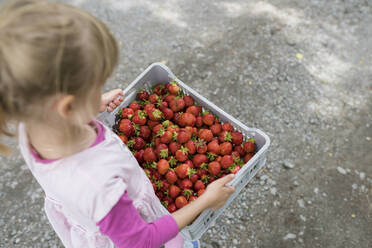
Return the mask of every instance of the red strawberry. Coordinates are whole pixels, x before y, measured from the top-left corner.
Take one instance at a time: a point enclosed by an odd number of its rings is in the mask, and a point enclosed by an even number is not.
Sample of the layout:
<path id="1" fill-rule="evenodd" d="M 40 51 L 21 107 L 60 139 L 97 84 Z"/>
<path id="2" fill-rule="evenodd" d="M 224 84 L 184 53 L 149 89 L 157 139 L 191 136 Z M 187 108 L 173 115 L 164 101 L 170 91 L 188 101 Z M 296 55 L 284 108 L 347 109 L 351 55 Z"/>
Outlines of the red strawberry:
<path id="1" fill-rule="evenodd" d="M 200 167 L 201 164 L 202 166 L 202 164 L 207 162 L 208 160 L 207 156 L 204 154 L 196 154 L 193 158 L 192 160 L 195 167 Z"/>
<path id="2" fill-rule="evenodd" d="M 191 182 L 194 183 L 199 179 L 199 175 L 198 177 L 197 173 L 195 173 L 191 175 L 190 178 Z"/>
<path id="3" fill-rule="evenodd" d="M 171 142 L 169 145 L 169 149 L 171 153 L 171 154 L 175 155 L 177 151 L 181 148 L 181 145 L 179 143 L 175 142 Z"/>
<path id="4" fill-rule="evenodd" d="M 185 106 L 185 103 L 183 99 L 181 99 L 175 98 L 174 100 L 169 103 L 169 106 L 173 112 L 178 112 L 183 110 Z"/>
<path id="5" fill-rule="evenodd" d="M 151 103 L 147 103 L 144 107 L 144 111 L 148 114 L 149 111 L 153 109 L 155 109 L 155 105 Z"/>
<path id="6" fill-rule="evenodd" d="M 229 142 L 225 142 L 221 144 L 220 147 L 220 151 L 221 155 L 226 155 L 231 154 L 232 150 L 232 144 Z"/>
<path id="7" fill-rule="evenodd" d="M 194 105 L 194 101 L 192 97 L 190 96 L 184 96 L 183 100 L 184 100 L 186 107 L 188 107 Z"/>
<path id="8" fill-rule="evenodd" d="M 169 170 L 166 175 L 166 178 L 169 183 L 172 184 L 176 182 L 178 178 L 176 174 L 173 170 Z"/>
<path id="9" fill-rule="evenodd" d="M 238 165 L 233 165 L 229 167 L 230 172 L 234 174 L 235 174 L 242 168 Z"/>
<path id="10" fill-rule="evenodd" d="M 188 153 L 192 155 L 196 153 L 196 148 L 195 143 L 191 140 L 189 140 L 185 145 L 185 146 L 188 150 Z"/>
<path id="11" fill-rule="evenodd" d="M 201 178 L 207 176 L 207 170 L 200 168 L 197 170 L 197 175 Z M 203 166 L 207 164 L 203 163 Z"/>
<path id="12" fill-rule="evenodd" d="M 160 141 L 163 143 L 167 144 L 171 142 L 172 138 L 172 132 L 168 131 L 164 131 L 162 135 L 160 137 Z"/>
<path id="13" fill-rule="evenodd" d="M 178 161 L 183 162 L 187 160 L 188 158 L 188 149 L 182 146 L 181 147 L 176 153 L 175 156 Z"/>
<path id="14" fill-rule="evenodd" d="M 195 123 L 198 128 L 202 127 L 203 125 L 203 121 L 201 116 L 197 116 L 199 117 L 196 117 L 196 123 Z"/>
<path id="15" fill-rule="evenodd" d="M 147 100 L 149 96 L 149 93 L 145 90 L 140 90 L 137 94 L 137 98 L 140 100 Z"/>
<path id="16" fill-rule="evenodd" d="M 184 163 L 188 165 L 189 165 L 190 168 L 194 168 L 193 162 L 190 160 L 186 160 Z"/>
<path id="17" fill-rule="evenodd" d="M 180 88 L 174 80 L 173 82 L 171 82 L 168 86 L 168 91 L 173 95 L 178 95 L 178 94 L 180 90 Z"/>
<path id="18" fill-rule="evenodd" d="M 123 132 L 127 137 L 129 137 L 133 135 L 135 130 L 133 125 L 132 124 L 130 120 L 126 119 L 122 119 L 120 122 L 119 129 L 119 131 Z"/>
<path id="19" fill-rule="evenodd" d="M 204 124 L 208 125 L 209 126 L 213 125 L 215 119 L 214 115 L 208 112 L 207 112 L 203 115 L 202 119 Z"/>
<path id="20" fill-rule="evenodd" d="M 174 100 L 176 97 L 175 95 L 169 95 L 165 97 L 164 99 L 169 105 L 170 103 L 170 102 Z"/>
<path id="21" fill-rule="evenodd" d="M 222 129 L 222 128 L 221 124 L 217 123 L 213 124 L 210 128 L 211 132 L 212 130 L 213 135 L 217 136 L 221 133 Z"/>
<path id="22" fill-rule="evenodd" d="M 175 212 L 177 209 L 176 205 L 173 203 L 172 203 L 168 205 L 167 210 L 171 213 Z"/>
<path id="23" fill-rule="evenodd" d="M 227 141 L 231 142 L 232 141 L 232 137 L 230 132 L 226 131 L 223 131 L 220 133 L 218 138 L 221 143 Z"/>
<path id="24" fill-rule="evenodd" d="M 181 189 L 191 189 L 193 185 L 193 184 L 190 179 L 186 178 L 182 180 L 180 186 Z"/>
<path id="25" fill-rule="evenodd" d="M 199 114 L 199 109 L 195 106 L 190 106 L 186 109 L 186 113 L 189 113 L 195 116 L 196 118 Z"/>
<path id="26" fill-rule="evenodd" d="M 153 108 L 155 109 L 151 109 L 148 111 L 147 112 L 149 119 L 155 121 L 159 121 L 162 117 L 163 116 L 162 113 L 159 109 L 157 109 Z"/>
<path id="27" fill-rule="evenodd" d="M 119 137 L 125 145 L 126 144 L 128 143 L 128 139 L 127 136 L 123 135 L 119 135 Z"/>
<path id="28" fill-rule="evenodd" d="M 148 119 L 147 124 L 150 129 L 153 129 L 156 125 L 160 124 L 160 121 L 157 121 L 149 120 Z"/>
<path id="29" fill-rule="evenodd" d="M 176 173 L 178 177 L 182 179 L 187 177 L 189 174 L 190 167 L 186 164 L 182 164 L 178 166 L 177 166 L 175 170 Z"/>
<path id="30" fill-rule="evenodd" d="M 159 160 L 157 164 L 157 168 L 158 172 L 162 175 L 164 175 L 168 172 L 169 168 L 169 164 L 167 160 L 163 159 Z"/>
<path id="31" fill-rule="evenodd" d="M 242 146 L 238 145 L 240 146 L 235 146 L 234 149 L 234 151 L 238 152 L 241 157 L 242 157 L 246 154 Z"/>
<path id="32" fill-rule="evenodd" d="M 213 138 L 213 134 L 211 130 L 207 129 L 200 129 L 198 133 L 198 137 L 202 139 L 207 142 L 210 142 Z"/>
<path id="33" fill-rule="evenodd" d="M 199 197 L 191 195 L 189 199 L 189 203 L 190 202 L 194 201 Z"/>
<path id="34" fill-rule="evenodd" d="M 123 108 L 121 113 L 121 117 L 125 119 L 130 119 L 134 114 L 134 113 L 133 109 L 129 108 Z"/>
<path id="35" fill-rule="evenodd" d="M 188 204 L 188 203 L 185 197 L 183 196 L 178 196 L 175 201 L 175 203 L 178 209 L 182 208 L 183 207 Z"/>
<path id="36" fill-rule="evenodd" d="M 153 133 L 160 136 L 164 131 L 164 129 L 163 125 L 159 123 L 160 124 L 158 124 L 152 128 Z"/>
<path id="37" fill-rule="evenodd" d="M 167 181 L 163 180 L 161 182 L 161 188 L 160 189 L 165 192 L 169 189 L 170 185 Z"/>
<path id="38" fill-rule="evenodd" d="M 200 197 L 205 191 L 205 189 L 200 189 L 197 193 L 198 197 Z"/>
<path id="39" fill-rule="evenodd" d="M 233 128 L 231 124 L 229 123 L 224 123 L 222 126 L 222 130 L 225 131 L 232 132 L 233 130 Z"/>
<path id="40" fill-rule="evenodd" d="M 144 152 L 143 148 L 142 150 L 136 151 L 136 153 L 134 155 L 139 164 L 143 163 L 144 161 L 143 157 L 144 153 Z"/>
<path id="41" fill-rule="evenodd" d="M 167 158 L 169 154 L 168 153 L 168 146 L 165 144 L 160 144 L 156 146 L 156 148 L 155 152 L 157 156 L 159 159 L 163 158 Z"/>
<path id="42" fill-rule="evenodd" d="M 247 163 L 254 155 L 254 153 L 249 153 L 245 155 L 244 158 L 244 163 Z"/>
<path id="43" fill-rule="evenodd" d="M 140 105 L 135 101 L 133 102 L 129 105 L 129 108 L 133 109 L 133 111 L 136 111 L 141 109 Z"/>
<path id="44" fill-rule="evenodd" d="M 243 141 L 243 137 L 242 133 L 241 133 L 238 131 L 235 131 L 231 132 L 232 139 L 232 143 L 238 146 L 241 145 L 242 141 Z"/>
<path id="45" fill-rule="evenodd" d="M 169 120 L 171 120 L 174 116 L 174 115 L 173 111 L 169 108 L 162 108 L 161 110 L 163 114 L 164 118 L 164 119 Z"/>
<path id="46" fill-rule="evenodd" d="M 169 163 L 172 168 L 174 168 L 177 164 L 177 160 L 172 156 L 170 156 L 168 160 Z"/>
<path id="47" fill-rule="evenodd" d="M 178 121 L 180 125 L 180 126 L 184 127 L 187 126 L 191 126 L 191 127 L 195 125 L 196 119 L 194 115 L 190 113 L 182 113 Z"/>
<path id="48" fill-rule="evenodd" d="M 170 197 L 175 198 L 179 195 L 181 191 L 179 187 L 175 185 L 171 185 L 169 189 L 169 192 L 168 192 L 170 196 Z"/>
<path id="49" fill-rule="evenodd" d="M 205 189 L 205 185 L 204 184 L 201 180 L 197 180 L 194 185 L 194 187 L 195 191 L 199 191 L 201 189 Z"/>
<path id="50" fill-rule="evenodd" d="M 151 133 L 151 131 L 149 127 L 147 126 L 141 126 L 140 129 L 139 136 L 143 138 L 145 140 L 146 140 L 150 137 Z"/>
<path id="51" fill-rule="evenodd" d="M 201 154 L 202 154 L 206 153 L 208 148 L 207 149 L 207 145 L 203 139 L 198 139 L 195 144 L 197 149 L 197 152 Z"/>
<path id="52" fill-rule="evenodd" d="M 184 129 L 182 129 L 178 132 L 177 139 L 180 144 L 184 144 L 185 143 L 189 140 L 190 140 L 191 136 L 191 134 L 187 131 Z"/>
<path id="53" fill-rule="evenodd" d="M 153 92 L 158 95 L 160 96 L 161 95 L 165 94 L 167 92 L 166 88 L 164 84 L 158 84 L 153 87 Z"/>
<path id="54" fill-rule="evenodd" d="M 149 102 L 154 104 L 158 102 L 159 98 L 160 97 L 156 94 L 150 94 L 148 100 L 151 101 Z"/>
<path id="55" fill-rule="evenodd" d="M 208 152 L 218 155 L 220 152 L 220 146 L 217 140 L 212 140 L 208 145 Z"/>
<path id="56" fill-rule="evenodd" d="M 138 113 L 134 115 L 132 121 L 137 124 L 143 126 L 141 125 L 145 125 L 147 120 L 146 117 L 146 115 L 144 111 L 138 110 L 140 111 L 135 112 Z"/>
<path id="57" fill-rule="evenodd" d="M 249 140 L 245 142 L 243 146 L 246 153 L 250 153 L 255 151 L 256 150 L 256 146 L 255 142 L 253 138 L 249 139 Z"/>
<path id="58" fill-rule="evenodd" d="M 145 142 L 141 137 L 138 137 L 134 138 L 135 145 L 134 143 L 133 147 L 136 150 L 140 150 L 144 148 L 145 146 Z"/>
<path id="59" fill-rule="evenodd" d="M 214 161 L 208 164 L 208 169 L 209 173 L 215 176 L 219 174 L 221 170 L 221 166 L 219 162 Z"/>
<path id="60" fill-rule="evenodd" d="M 223 156 L 221 160 L 221 164 L 222 168 L 226 169 L 232 165 L 233 163 L 234 165 L 234 160 L 232 156 L 230 155 L 227 155 Z"/>
<path id="61" fill-rule="evenodd" d="M 156 161 L 156 155 L 153 149 L 149 147 L 150 148 L 146 148 L 144 151 L 144 153 L 143 157 L 146 162 L 152 162 Z"/>

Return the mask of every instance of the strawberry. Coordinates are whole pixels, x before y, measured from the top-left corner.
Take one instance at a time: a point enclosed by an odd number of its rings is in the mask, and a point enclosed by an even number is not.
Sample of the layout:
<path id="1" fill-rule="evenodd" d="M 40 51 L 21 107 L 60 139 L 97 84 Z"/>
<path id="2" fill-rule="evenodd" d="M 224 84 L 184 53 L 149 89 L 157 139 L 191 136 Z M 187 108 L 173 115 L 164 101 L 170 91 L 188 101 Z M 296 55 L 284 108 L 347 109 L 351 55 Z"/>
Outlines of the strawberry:
<path id="1" fill-rule="evenodd" d="M 170 185 L 167 181 L 163 180 L 161 182 L 161 186 L 160 190 L 165 191 L 163 192 L 168 193 L 166 191 L 169 189 Z"/>
<path id="2" fill-rule="evenodd" d="M 200 165 L 203 165 L 201 164 L 206 163 L 208 159 L 206 155 L 204 154 L 196 154 L 193 158 L 192 160 L 195 167 L 200 167 Z"/>
<path id="3" fill-rule="evenodd" d="M 256 146 L 255 142 L 253 138 L 250 139 L 243 144 L 243 147 L 246 153 L 250 153 L 255 151 L 256 150 Z"/>
<path id="4" fill-rule="evenodd" d="M 165 97 L 164 99 L 169 105 L 170 103 L 170 102 L 174 100 L 176 97 L 175 95 L 169 95 Z"/>
<path id="5" fill-rule="evenodd" d="M 213 140 L 208 144 L 207 149 L 208 147 L 208 152 L 218 155 L 220 152 L 220 146 L 217 140 Z"/>
<path id="6" fill-rule="evenodd" d="M 136 151 L 134 155 L 139 164 L 140 164 L 144 162 L 143 154 L 144 156 L 144 150 L 142 149 L 138 151 Z"/>
<path id="7" fill-rule="evenodd" d="M 218 136 L 221 132 L 222 131 L 222 127 L 221 124 L 217 123 L 213 124 L 210 128 L 210 129 L 212 132 L 214 136 Z"/>
<path id="8" fill-rule="evenodd" d="M 163 191 L 156 191 L 155 195 L 156 193 L 156 195 L 159 199 L 159 200 L 164 198 L 164 194 Z M 159 187 L 157 184 L 157 189 L 159 189 Z"/>
<path id="9" fill-rule="evenodd" d="M 189 202 L 195 201 L 198 197 L 193 195 L 192 194 L 189 198 Z"/>
<path id="10" fill-rule="evenodd" d="M 179 119 L 180 117 L 182 112 L 176 112 L 174 115 L 173 119 L 172 119 L 175 123 L 179 124 L 178 121 L 179 123 Z"/>
<path id="11" fill-rule="evenodd" d="M 182 208 L 183 207 L 188 204 L 188 202 L 184 196 L 178 196 L 175 201 L 175 203 L 178 209 Z"/>
<path id="12" fill-rule="evenodd" d="M 231 142 L 232 141 L 232 137 L 230 132 L 226 131 L 223 131 L 220 133 L 218 138 L 221 143 L 227 141 Z"/>
<path id="13" fill-rule="evenodd" d="M 189 140 L 190 140 L 191 136 L 191 134 L 187 131 L 184 129 L 182 129 L 178 132 L 177 139 L 180 144 L 184 144 L 185 143 Z"/>
<path id="14" fill-rule="evenodd" d="M 194 115 L 190 113 L 182 113 L 178 121 L 180 126 L 184 127 L 187 126 L 191 126 L 191 127 L 195 125 L 196 119 Z"/>
<path id="15" fill-rule="evenodd" d="M 183 162 L 187 160 L 188 158 L 188 149 L 185 147 L 181 146 L 181 148 L 176 152 L 175 156 L 178 161 Z"/>
<path id="16" fill-rule="evenodd" d="M 202 154 L 206 153 L 208 148 L 207 149 L 207 145 L 203 139 L 198 139 L 195 144 L 197 149 L 197 152 L 201 154 Z"/>
<path id="17" fill-rule="evenodd" d="M 158 96 L 162 95 L 166 94 L 167 90 L 164 84 L 158 84 L 153 87 L 153 92 L 158 95 L 160 95 Z"/>
<path id="18" fill-rule="evenodd" d="M 162 124 L 160 123 L 158 124 L 152 128 L 152 132 L 158 136 L 161 136 L 159 135 L 163 134 L 164 130 L 164 128 Z"/>
<path id="19" fill-rule="evenodd" d="M 160 97 L 156 94 L 150 94 L 148 99 L 150 103 L 153 103 L 154 104 L 158 102 L 159 98 Z"/>
<path id="20" fill-rule="evenodd" d="M 244 157 L 244 163 L 247 163 L 254 155 L 254 153 L 247 153 Z"/>
<path id="21" fill-rule="evenodd" d="M 173 203 L 172 203 L 168 205 L 167 210 L 171 213 L 175 212 L 177 209 L 176 205 Z"/>
<path id="22" fill-rule="evenodd" d="M 150 138 L 151 132 L 151 131 L 149 127 L 147 126 L 142 126 L 140 127 L 139 136 L 142 137 L 144 140 L 148 140 L 149 136 Z"/>
<path id="23" fill-rule="evenodd" d="M 231 124 L 229 123 L 225 123 L 222 125 L 222 129 L 223 131 L 232 132 L 233 130 L 233 128 Z"/>
<path id="24" fill-rule="evenodd" d="M 213 125 L 215 119 L 214 115 L 208 112 L 205 112 L 202 118 L 204 124 L 208 125 L 209 126 Z"/>
<path id="25" fill-rule="evenodd" d="M 211 130 L 207 129 L 200 129 L 198 133 L 198 137 L 202 139 L 207 142 L 210 142 L 213 138 L 213 134 Z"/>
<path id="26" fill-rule="evenodd" d="M 165 107 L 167 108 L 162 108 L 161 111 L 163 115 L 164 119 L 169 120 L 171 120 L 174 116 L 174 115 L 173 111 L 169 108 Z"/>
<path id="27" fill-rule="evenodd" d="M 146 148 L 144 151 L 143 157 L 145 162 L 152 162 L 156 161 L 156 155 L 153 149 L 149 147 L 150 148 Z"/>
<path id="28" fill-rule="evenodd" d="M 163 159 L 159 160 L 157 164 L 157 168 L 158 172 L 162 175 L 164 175 L 168 172 L 169 168 L 169 164 L 167 160 Z"/>
<path id="29" fill-rule="evenodd" d="M 191 175 L 190 178 L 191 182 L 194 183 L 199 179 L 199 177 L 197 173 L 195 173 Z"/>
<path id="30" fill-rule="evenodd" d="M 232 144 L 229 142 L 225 142 L 221 144 L 220 147 L 220 154 L 222 155 L 226 155 L 231 154 L 232 150 Z"/>
<path id="31" fill-rule="evenodd" d="M 243 157 L 246 153 L 242 146 L 240 144 L 239 146 L 235 146 L 234 149 L 234 151 L 238 152 L 241 157 Z"/>
<path id="32" fill-rule="evenodd" d="M 146 112 L 148 115 L 149 119 L 155 121 L 159 121 L 163 116 L 162 112 L 158 109 L 154 108 Z"/>
<path id="33" fill-rule="evenodd" d="M 131 119 L 134 114 L 134 113 L 133 109 L 129 108 L 123 108 L 121 112 L 121 117 L 125 119 Z"/>
<path id="34" fill-rule="evenodd" d="M 174 112 L 178 112 L 183 110 L 185 106 L 185 104 L 184 100 L 179 98 L 176 98 L 170 102 L 169 105 L 170 109 Z"/>
<path id="35" fill-rule="evenodd" d="M 235 165 L 235 164 L 229 167 L 230 174 L 231 173 L 235 174 L 242 168 L 238 165 Z"/>
<path id="36" fill-rule="evenodd" d="M 205 191 L 205 189 L 200 189 L 197 193 L 198 197 L 200 197 Z"/>
<path id="37" fill-rule="evenodd" d="M 166 177 L 165 175 L 167 181 L 171 184 L 175 183 L 176 182 L 178 178 L 176 174 L 173 170 L 169 170 L 166 175 Z"/>
<path id="38" fill-rule="evenodd" d="M 190 196 L 192 196 L 194 193 L 192 189 L 187 188 L 183 190 L 182 195 L 186 197 L 187 200 L 189 200 Z"/>
<path id="39" fill-rule="evenodd" d="M 173 82 L 171 82 L 168 86 L 168 90 L 170 93 L 170 94 L 174 95 L 178 95 L 178 94 L 180 90 L 180 88 L 174 80 Z"/>
<path id="40" fill-rule="evenodd" d="M 168 160 L 169 163 L 172 168 L 174 168 L 177 164 L 177 160 L 172 156 L 170 156 Z"/>
<path id="41" fill-rule="evenodd" d="M 145 146 L 145 142 L 141 137 L 138 137 L 134 138 L 135 145 L 134 143 L 133 147 L 134 149 L 138 151 L 139 150 L 143 149 Z"/>
<path id="42" fill-rule="evenodd" d="M 126 144 L 128 143 L 128 139 L 127 136 L 123 135 L 119 135 L 119 137 L 125 145 Z"/>
<path id="43" fill-rule="evenodd" d="M 126 135 L 128 137 L 132 136 L 133 135 L 135 130 L 133 125 L 132 124 L 130 120 L 126 119 L 122 119 L 120 122 L 119 127 L 119 131 L 120 131 Z"/>
<path id="44" fill-rule="evenodd" d="M 150 129 L 153 129 L 156 125 L 160 124 L 160 121 L 157 121 L 149 120 L 148 119 L 147 124 Z"/>
<path id="45" fill-rule="evenodd" d="M 199 191 L 201 189 L 205 189 L 205 185 L 204 184 L 201 180 L 197 180 L 194 185 L 194 187 L 195 191 Z"/>
<path id="46" fill-rule="evenodd" d="M 163 133 L 160 137 L 160 141 L 163 143 L 167 144 L 171 142 L 172 138 L 172 132 L 168 131 L 163 131 Z"/>
<path id="47" fill-rule="evenodd" d="M 195 106 L 190 106 L 186 109 L 186 113 L 189 113 L 195 116 L 196 118 L 199 114 L 199 109 Z"/>
<path id="48" fill-rule="evenodd" d="M 191 189 L 193 185 L 193 184 L 190 179 L 186 178 L 182 180 L 180 186 L 181 189 Z"/>
<path id="49" fill-rule="evenodd" d="M 196 147 L 195 143 L 191 140 L 188 140 L 185 145 L 185 146 L 188 150 L 188 153 L 192 155 L 196 153 Z"/>
<path id="50" fill-rule="evenodd" d="M 162 101 L 159 97 L 159 99 L 155 105 L 162 111 L 164 108 L 168 108 L 168 103 L 166 101 Z"/>
<path id="51" fill-rule="evenodd" d="M 132 121 L 137 124 L 142 126 L 146 124 L 147 119 L 146 118 L 146 113 L 144 111 L 138 110 L 140 111 L 137 111 L 135 115 L 133 117 Z"/>
<path id="52" fill-rule="evenodd" d="M 159 159 L 163 158 L 167 158 L 169 154 L 168 153 L 168 146 L 166 144 L 162 144 L 162 143 L 158 145 L 157 144 L 155 151 L 155 153 Z"/>
<path id="53" fill-rule="evenodd" d="M 242 141 L 243 141 L 243 137 L 242 133 L 241 133 L 238 131 L 233 131 L 232 133 L 231 131 L 232 143 L 237 146 L 241 145 Z"/>
<path id="54" fill-rule="evenodd" d="M 203 121 L 201 116 L 197 116 L 196 118 L 196 122 L 195 125 L 199 128 L 203 126 Z"/>
<path id="55" fill-rule="evenodd" d="M 208 164 L 208 169 L 209 173 L 215 176 L 219 174 L 221 170 L 221 166 L 219 162 L 216 162 L 214 161 Z"/>
<path id="56" fill-rule="evenodd" d="M 175 198 L 179 195 L 181 191 L 179 187 L 175 185 L 171 185 L 169 189 L 169 192 L 168 193 L 171 198 Z"/>
<path id="57" fill-rule="evenodd" d="M 178 177 L 182 179 L 187 177 L 189 173 L 190 167 L 186 164 L 182 164 L 178 166 L 177 166 L 175 170 L 176 173 Z"/>
<path id="58" fill-rule="evenodd" d="M 194 168 L 194 165 L 192 161 L 190 160 L 186 160 L 184 163 L 188 165 L 189 165 L 190 168 Z"/>
<path id="59" fill-rule="evenodd" d="M 221 164 L 222 168 L 226 169 L 231 166 L 234 162 L 234 160 L 232 156 L 230 155 L 224 155 L 221 160 Z"/>
<path id="60" fill-rule="evenodd" d="M 184 100 L 186 107 L 188 107 L 194 105 L 194 101 L 192 97 L 190 96 L 184 96 L 183 100 Z"/>
<path id="61" fill-rule="evenodd" d="M 144 107 L 144 111 L 148 114 L 149 111 L 153 109 L 155 109 L 155 105 L 151 103 L 147 103 Z"/>
<path id="62" fill-rule="evenodd" d="M 140 110 L 141 108 L 141 106 L 135 101 L 134 101 L 129 105 L 129 109 L 130 108 L 134 111 Z"/>
<path id="63" fill-rule="evenodd" d="M 180 129 L 177 125 L 172 125 L 171 123 L 173 122 L 169 122 L 169 126 L 167 127 L 167 131 L 171 131 L 173 134 L 174 132 L 178 133 Z"/>
<path id="64" fill-rule="evenodd" d="M 171 142 L 169 145 L 169 149 L 171 153 L 171 154 L 175 155 L 177 151 L 178 150 L 182 147 L 181 146 L 179 143 L 175 142 Z"/>
<path id="65" fill-rule="evenodd" d="M 137 98 L 142 101 L 143 100 L 147 100 L 149 97 L 149 93 L 145 90 L 140 90 L 137 94 Z"/>
<path id="66" fill-rule="evenodd" d="M 205 176 L 207 176 L 207 170 L 200 168 L 198 169 L 197 170 L 197 175 L 201 178 Z M 202 165 L 206 165 L 204 162 Z"/>

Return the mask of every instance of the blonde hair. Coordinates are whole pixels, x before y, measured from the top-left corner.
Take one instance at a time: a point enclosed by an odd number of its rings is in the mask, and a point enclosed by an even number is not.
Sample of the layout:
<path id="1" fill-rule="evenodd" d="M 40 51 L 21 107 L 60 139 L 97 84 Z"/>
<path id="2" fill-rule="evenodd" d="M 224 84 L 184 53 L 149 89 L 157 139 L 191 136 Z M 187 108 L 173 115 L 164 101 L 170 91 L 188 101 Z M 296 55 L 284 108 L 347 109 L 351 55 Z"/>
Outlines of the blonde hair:
<path id="1" fill-rule="evenodd" d="M 40 0 L 17 0 L 11 2 L 0 11 L 0 135 L 10 135 L 7 131 L 7 124 L 10 120 L 23 121 L 34 118 L 40 118 L 40 107 L 47 98 L 57 94 L 70 94 L 76 96 L 80 99 L 87 99 L 92 90 L 102 86 L 107 79 L 112 73 L 118 62 L 118 47 L 115 39 L 106 26 L 100 21 L 88 13 L 72 6 Z M 0 151 L 5 151 L 6 147 L 0 144 Z"/>

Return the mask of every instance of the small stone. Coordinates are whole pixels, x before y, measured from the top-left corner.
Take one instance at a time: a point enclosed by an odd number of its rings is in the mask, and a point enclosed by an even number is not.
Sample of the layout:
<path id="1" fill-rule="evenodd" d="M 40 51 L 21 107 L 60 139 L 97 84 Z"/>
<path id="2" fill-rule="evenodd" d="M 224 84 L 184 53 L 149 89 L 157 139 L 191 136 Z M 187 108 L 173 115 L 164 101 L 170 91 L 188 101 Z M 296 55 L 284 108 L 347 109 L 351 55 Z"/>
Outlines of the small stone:
<path id="1" fill-rule="evenodd" d="M 233 244 L 236 245 L 238 244 L 238 241 L 235 239 L 233 239 Z"/>
<path id="2" fill-rule="evenodd" d="M 318 188 L 314 188 L 314 193 L 317 194 L 318 194 L 319 190 Z"/>
<path id="3" fill-rule="evenodd" d="M 305 217 L 302 215 L 300 215 L 300 219 L 305 222 L 306 222 L 306 217 Z"/>
<path id="4" fill-rule="evenodd" d="M 287 160 L 283 162 L 283 166 L 288 169 L 291 169 L 295 167 L 295 165 L 289 161 L 287 161 Z"/>
<path id="5" fill-rule="evenodd" d="M 270 189 L 270 192 L 272 195 L 276 195 L 277 191 L 278 190 L 274 187 Z"/>
<path id="6" fill-rule="evenodd" d="M 294 181 L 293 184 L 293 185 L 298 186 L 299 186 L 299 185 L 298 181 Z"/>
<path id="7" fill-rule="evenodd" d="M 354 218 L 357 216 L 354 214 L 352 214 L 351 217 Z"/>
<path id="8" fill-rule="evenodd" d="M 346 173 L 345 169 L 344 169 L 341 167 L 337 167 L 337 171 L 341 174 L 346 175 Z"/>
<path id="9" fill-rule="evenodd" d="M 274 207 L 276 207 L 280 206 L 280 202 L 276 200 L 273 202 Z"/>
<path id="10" fill-rule="evenodd" d="M 371 137 L 366 137 L 367 142 L 368 141 L 371 141 Z"/>
<path id="11" fill-rule="evenodd" d="M 364 172 L 360 172 L 360 174 L 359 175 L 361 180 L 364 180 L 365 178 L 365 173 Z"/>
<path id="12" fill-rule="evenodd" d="M 296 235 L 291 233 L 288 233 L 284 238 L 283 236 L 283 240 L 294 239 L 296 238 Z"/>
<path id="13" fill-rule="evenodd" d="M 359 187 L 358 186 L 357 184 L 352 184 L 352 189 L 355 190 Z"/>
<path id="14" fill-rule="evenodd" d="M 297 53 L 296 56 L 296 58 L 300 60 L 303 59 L 303 54 L 299 53 Z"/>
<path id="15" fill-rule="evenodd" d="M 299 206 L 299 207 L 304 208 L 305 208 L 305 203 L 303 199 L 299 199 L 301 200 L 297 200 L 297 202 Z"/>

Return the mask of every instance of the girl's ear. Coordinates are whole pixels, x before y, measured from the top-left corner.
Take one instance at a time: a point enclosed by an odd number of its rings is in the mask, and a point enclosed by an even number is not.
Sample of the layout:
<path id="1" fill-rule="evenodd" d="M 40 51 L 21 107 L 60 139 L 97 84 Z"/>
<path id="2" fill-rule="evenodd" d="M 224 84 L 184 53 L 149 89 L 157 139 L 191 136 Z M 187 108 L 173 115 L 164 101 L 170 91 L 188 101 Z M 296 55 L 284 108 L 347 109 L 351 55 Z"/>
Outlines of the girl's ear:
<path id="1" fill-rule="evenodd" d="M 71 117 L 73 114 L 73 103 L 75 99 L 76 98 L 72 95 L 63 95 L 57 99 L 55 103 L 55 107 L 57 112 L 61 117 L 66 119 Z"/>

